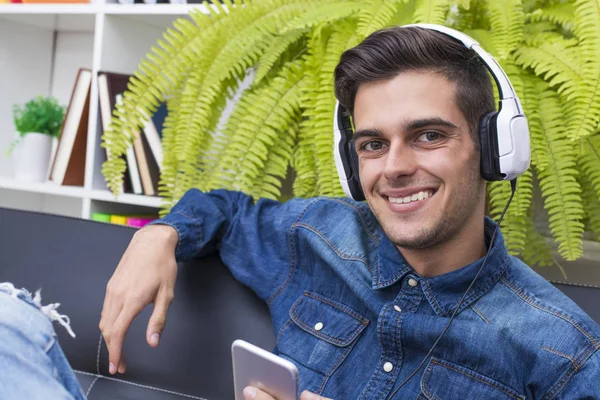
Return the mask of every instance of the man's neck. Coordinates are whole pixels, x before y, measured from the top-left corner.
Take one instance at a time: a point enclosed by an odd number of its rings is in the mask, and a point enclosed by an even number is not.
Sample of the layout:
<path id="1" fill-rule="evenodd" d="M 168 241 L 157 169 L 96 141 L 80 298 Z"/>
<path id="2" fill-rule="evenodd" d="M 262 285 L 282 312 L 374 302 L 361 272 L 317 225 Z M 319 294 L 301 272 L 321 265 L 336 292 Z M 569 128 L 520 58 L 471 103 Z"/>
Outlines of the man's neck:
<path id="1" fill-rule="evenodd" d="M 443 274 L 457 270 L 485 256 L 487 249 L 484 234 L 484 227 L 483 218 L 476 219 L 472 217 L 468 224 L 464 226 L 460 232 L 449 240 L 432 247 L 422 250 L 418 250 L 399 248 L 398 249 L 409 264 L 416 272 L 425 277 L 431 277 Z"/>

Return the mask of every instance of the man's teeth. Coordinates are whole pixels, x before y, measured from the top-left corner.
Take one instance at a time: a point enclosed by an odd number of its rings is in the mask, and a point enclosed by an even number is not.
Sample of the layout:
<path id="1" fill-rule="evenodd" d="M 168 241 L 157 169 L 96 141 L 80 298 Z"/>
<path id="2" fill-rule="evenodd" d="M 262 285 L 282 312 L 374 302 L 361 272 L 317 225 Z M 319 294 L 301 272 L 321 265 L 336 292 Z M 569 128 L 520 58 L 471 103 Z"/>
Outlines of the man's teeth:
<path id="1" fill-rule="evenodd" d="M 389 197 L 389 201 L 392 203 L 398 203 L 403 204 L 426 199 L 432 196 L 434 192 L 430 191 L 421 191 L 410 196 L 402 197 L 404 198 L 399 198 Z"/>

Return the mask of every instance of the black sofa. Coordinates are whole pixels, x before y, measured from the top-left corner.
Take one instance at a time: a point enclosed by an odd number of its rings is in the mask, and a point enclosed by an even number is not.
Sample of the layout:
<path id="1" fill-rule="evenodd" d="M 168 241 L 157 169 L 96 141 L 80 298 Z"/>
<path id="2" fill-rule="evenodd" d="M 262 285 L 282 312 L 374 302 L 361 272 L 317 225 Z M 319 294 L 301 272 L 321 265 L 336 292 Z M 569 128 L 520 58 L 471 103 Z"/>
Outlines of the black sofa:
<path id="1" fill-rule="evenodd" d="M 153 349 L 146 343 L 145 334 L 151 310 L 149 305 L 134 322 L 126 337 L 124 348 L 128 368 L 124 375 L 109 375 L 107 351 L 98 327 L 106 285 L 135 231 L 133 228 L 59 216 L 0 208 L 0 282 L 10 281 L 18 288 L 23 287 L 31 291 L 42 289 L 42 304 L 61 303 L 58 312 L 69 316 L 76 339 L 71 338 L 61 325 L 54 324 L 60 343 L 90 400 L 111 399 L 161 400 L 182 399 L 234 399 L 230 344 L 236 339 L 241 338 L 269 350 L 273 348 L 275 341 L 267 306 L 248 289 L 235 280 L 216 255 L 180 265 L 174 300 L 171 306 L 159 348 Z"/>
<path id="2" fill-rule="evenodd" d="M 234 399 L 230 347 L 233 340 L 241 338 L 267 349 L 274 347 L 274 336 L 267 307 L 248 289 L 235 281 L 216 255 L 180 265 L 174 300 L 168 315 L 167 325 L 157 349 L 150 348 L 145 341 L 146 327 L 151 311 L 148 307 L 134 322 L 127 336 L 124 347 L 128 368 L 125 375 L 109 376 L 106 347 L 101 338 L 98 326 L 106 285 L 135 231 L 131 228 L 59 216 L 0 208 L 0 282 L 8 281 L 32 291 L 42 288 L 42 304 L 61 302 L 58 312 L 69 316 L 77 337 L 73 340 L 61 326 L 55 325 L 62 346 L 90 400 L 109 399 L 113 400 L 130 399 L 158 400 L 175 399 Z M 590 316 L 600 323 L 600 288 L 556 283 L 558 287 L 580 305 Z"/>

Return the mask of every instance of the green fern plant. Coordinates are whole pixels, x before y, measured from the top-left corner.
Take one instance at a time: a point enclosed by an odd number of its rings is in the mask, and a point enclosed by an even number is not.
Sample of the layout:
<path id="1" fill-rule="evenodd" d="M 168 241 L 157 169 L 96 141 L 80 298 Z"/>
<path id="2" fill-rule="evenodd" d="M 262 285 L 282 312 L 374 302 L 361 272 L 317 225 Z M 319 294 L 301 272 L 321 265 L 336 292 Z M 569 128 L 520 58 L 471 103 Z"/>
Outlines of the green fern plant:
<path id="1" fill-rule="evenodd" d="M 242 190 L 256 197 L 282 199 L 282 180 L 292 172 L 294 196 L 342 196 L 332 152 L 333 96 L 333 71 L 343 51 L 355 45 L 373 31 L 387 26 L 421 22 L 438 23 L 459 29 L 476 38 L 501 63 L 513 83 L 529 119 L 532 147 L 532 167 L 519 181 L 516 197 L 502 224 L 509 250 L 540 266 L 553 262 L 548 245 L 533 224 L 537 210 L 532 205 L 533 193 L 540 190 L 548 217 L 548 229 L 562 256 L 570 261 L 581 256 L 583 231 L 587 229 L 600 238 L 600 34 L 600 3 L 596 0 L 345 0 L 228 0 L 208 6 L 209 15 L 193 10 L 187 18 L 177 19 L 139 65 L 102 141 L 111 153 L 102 169 L 110 189 L 117 195 L 126 167 L 122 157 L 132 136 L 162 101 L 167 101 L 169 111 L 163 131 L 164 167 L 159 187 L 164 215 L 189 187 L 204 189 L 226 188 Z M 498 217 L 511 191 L 507 182 L 488 184 L 491 216 Z M 234 93 L 238 100 L 232 113 L 224 122 L 224 106 Z M 239 87 L 241 80 L 251 78 L 250 88 Z"/>

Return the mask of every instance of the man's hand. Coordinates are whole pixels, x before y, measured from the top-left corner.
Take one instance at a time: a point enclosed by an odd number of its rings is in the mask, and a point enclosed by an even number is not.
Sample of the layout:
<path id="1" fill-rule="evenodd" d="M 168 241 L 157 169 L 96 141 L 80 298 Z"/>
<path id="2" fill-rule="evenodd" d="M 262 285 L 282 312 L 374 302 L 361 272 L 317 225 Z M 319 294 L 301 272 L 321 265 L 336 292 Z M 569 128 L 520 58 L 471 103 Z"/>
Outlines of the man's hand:
<path id="1" fill-rule="evenodd" d="M 109 371 L 112 375 L 117 372 L 124 373 L 126 369 L 125 359 L 122 353 L 122 347 L 126 333 L 135 317 L 151 302 L 155 305 L 147 328 L 146 339 L 150 346 L 156 347 L 166 322 L 166 314 L 173 299 L 177 270 L 175 251 L 178 239 L 178 235 L 174 228 L 166 225 L 150 225 L 136 232 L 107 285 L 99 326 L 108 348 L 109 356 Z"/>
<path id="2" fill-rule="evenodd" d="M 244 389 L 243 394 L 246 400 L 278 400 L 273 397 L 265 392 L 255 387 L 249 386 Z M 311 392 L 304 390 L 301 395 L 300 400 L 333 400 L 328 398 L 322 397 Z"/>

